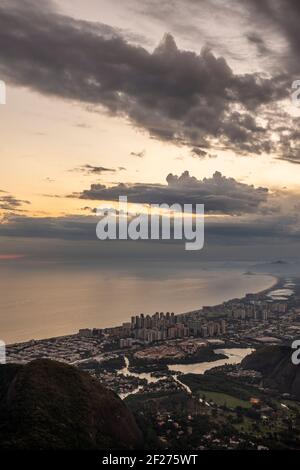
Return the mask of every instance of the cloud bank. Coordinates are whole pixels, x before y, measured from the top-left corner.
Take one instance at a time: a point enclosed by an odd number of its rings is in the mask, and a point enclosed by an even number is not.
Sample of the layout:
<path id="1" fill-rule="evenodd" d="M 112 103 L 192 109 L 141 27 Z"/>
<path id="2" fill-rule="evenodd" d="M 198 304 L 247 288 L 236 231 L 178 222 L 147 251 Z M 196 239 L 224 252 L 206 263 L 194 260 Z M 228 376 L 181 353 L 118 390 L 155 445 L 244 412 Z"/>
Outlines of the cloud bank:
<path id="1" fill-rule="evenodd" d="M 266 124 L 259 118 L 266 118 L 265 108 L 288 96 L 285 82 L 281 76 L 265 77 L 258 73 L 236 75 L 223 57 L 217 57 L 208 49 L 204 47 L 199 54 L 178 48 L 173 37 L 168 33 L 152 54 L 144 48 L 131 44 L 110 26 L 70 18 L 59 13 L 49 1 L 38 2 L 34 0 L 4 0 L 0 6 L 0 74 L 3 79 L 16 85 L 24 86 L 41 93 L 100 107 L 114 115 L 121 115 L 130 120 L 133 125 L 148 131 L 150 135 L 158 139 L 187 145 L 199 150 L 204 150 L 217 144 L 240 153 L 270 153 L 276 146 L 271 133 L 275 131 L 270 118 Z"/>
<path id="2" fill-rule="evenodd" d="M 127 184 L 121 183 L 112 187 L 108 187 L 102 184 L 92 184 L 89 189 L 85 190 L 78 194 L 71 195 L 71 197 L 77 197 L 81 199 L 104 201 L 115 201 L 119 199 L 119 196 L 127 196 L 128 202 L 144 204 L 172 204 L 176 203 L 181 204 L 205 204 L 205 213 L 227 214 L 236 215 L 257 212 L 263 204 L 267 202 L 268 194 L 268 189 L 261 187 L 256 188 L 252 185 L 248 185 L 237 181 L 233 178 L 228 178 L 216 171 L 211 178 L 198 179 L 190 175 L 188 171 L 184 171 L 179 177 L 170 173 L 166 179 L 167 185 L 157 184 Z"/>

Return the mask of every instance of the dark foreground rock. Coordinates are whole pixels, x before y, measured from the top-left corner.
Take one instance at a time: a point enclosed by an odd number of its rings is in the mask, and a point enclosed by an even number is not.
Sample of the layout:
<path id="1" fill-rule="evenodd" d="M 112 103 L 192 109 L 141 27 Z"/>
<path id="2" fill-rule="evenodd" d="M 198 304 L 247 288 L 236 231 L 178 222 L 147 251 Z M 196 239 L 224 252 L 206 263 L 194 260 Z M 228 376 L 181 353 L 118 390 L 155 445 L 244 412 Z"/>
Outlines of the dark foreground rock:
<path id="1" fill-rule="evenodd" d="M 48 360 L 37 360 L 25 365 L 0 365 L 0 449 L 134 449 L 142 446 L 142 435 L 132 414 L 120 398 L 86 373 L 65 364 Z"/>

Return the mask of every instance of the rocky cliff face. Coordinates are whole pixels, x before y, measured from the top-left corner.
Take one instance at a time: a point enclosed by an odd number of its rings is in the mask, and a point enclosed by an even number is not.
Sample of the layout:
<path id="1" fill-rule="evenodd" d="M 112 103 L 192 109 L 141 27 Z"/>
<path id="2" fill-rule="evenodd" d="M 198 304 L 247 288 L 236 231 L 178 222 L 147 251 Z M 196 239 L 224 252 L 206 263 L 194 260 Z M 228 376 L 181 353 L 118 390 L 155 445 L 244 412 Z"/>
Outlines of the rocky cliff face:
<path id="1" fill-rule="evenodd" d="M 294 351 L 290 347 L 284 346 L 270 346 L 258 350 L 248 356 L 242 361 L 241 366 L 246 369 L 252 369 L 262 373 L 265 386 L 276 389 L 282 393 L 289 393 L 299 399 L 300 399 L 300 365 L 294 365 L 292 362 L 292 355 Z"/>
<path id="2" fill-rule="evenodd" d="M 25 365 L 0 365 L 0 449 L 130 449 L 142 447 L 142 435 L 131 413 L 119 397 L 105 388 L 97 381 L 84 372 L 70 366 L 49 360 L 37 360 Z"/>

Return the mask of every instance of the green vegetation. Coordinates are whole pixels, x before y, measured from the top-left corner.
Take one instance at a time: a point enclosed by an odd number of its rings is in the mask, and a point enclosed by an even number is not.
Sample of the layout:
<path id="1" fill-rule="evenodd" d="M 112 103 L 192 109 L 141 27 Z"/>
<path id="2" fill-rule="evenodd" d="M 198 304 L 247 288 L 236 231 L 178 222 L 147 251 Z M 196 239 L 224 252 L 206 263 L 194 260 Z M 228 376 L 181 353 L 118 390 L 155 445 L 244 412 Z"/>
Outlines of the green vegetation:
<path id="1" fill-rule="evenodd" d="M 198 390 L 197 393 L 199 397 L 207 401 L 212 401 L 216 404 L 220 406 L 224 406 L 230 408 L 234 408 L 234 409 L 238 407 L 245 408 L 251 408 L 252 404 L 248 401 L 242 400 L 235 397 L 231 395 L 219 392 L 215 392 Z"/>
<path id="2" fill-rule="evenodd" d="M 190 388 L 193 392 L 198 394 L 200 391 L 205 392 L 219 392 L 234 397 L 243 401 L 249 401 L 251 397 L 261 398 L 263 394 L 256 388 L 250 385 L 247 385 L 238 380 L 229 378 L 223 374 L 206 373 L 202 375 L 191 374 L 183 375 L 179 379 Z"/>
<path id="3" fill-rule="evenodd" d="M 277 393 L 265 392 L 245 383 L 227 376 L 222 373 L 207 373 L 200 376 L 191 374 L 187 376 L 189 385 L 194 388 L 192 396 L 182 392 L 164 393 L 142 394 L 129 397 L 125 400 L 135 414 L 137 421 L 145 436 L 145 447 L 149 448 L 190 449 L 202 448 L 209 449 L 256 449 L 261 446 L 271 449 L 300 449 L 300 403 L 292 400 L 282 400 Z M 252 397 L 259 398 L 258 402 L 253 404 L 248 400 Z M 288 409 L 282 407 L 282 403 L 287 405 Z M 200 397 L 205 399 L 200 403 Z"/>
<path id="4" fill-rule="evenodd" d="M 223 354 L 215 354 L 214 349 L 216 347 L 203 347 L 198 350 L 195 354 L 191 355 L 187 355 L 181 358 L 163 358 L 155 360 L 153 359 L 150 360 L 137 358 L 132 354 L 129 355 L 130 362 L 130 366 L 133 367 L 139 368 L 140 372 L 142 370 L 152 371 L 161 370 L 167 369 L 167 364 L 192 364 L 200 362 L 211 362 L 228 358 Z"/>

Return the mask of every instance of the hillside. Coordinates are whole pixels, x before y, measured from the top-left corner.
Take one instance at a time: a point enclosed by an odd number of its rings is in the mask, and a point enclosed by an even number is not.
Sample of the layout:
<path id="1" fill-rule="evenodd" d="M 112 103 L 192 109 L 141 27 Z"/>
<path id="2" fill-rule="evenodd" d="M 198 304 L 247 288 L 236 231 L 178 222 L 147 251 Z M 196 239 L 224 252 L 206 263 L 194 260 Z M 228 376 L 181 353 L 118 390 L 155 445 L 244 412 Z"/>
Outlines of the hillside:
<path id="1" fill-rule="evenodd" d="M 140 447 L 142 443 L 142 436 L 133 416 L 121 399 L 87 374 L 70 366 L 49 360 L 37 360 L 25 365 L 0 365 L 0 449 L 128 449 Z"/>
<path id="2" fill-rule="evenodd" d="M 262 373 L 265 386 L 276 389 L 282 393 L 289 393 L 299 399 L 300 399 L 300 366 L 293 365 L 291 358 L 293 351 L 292 349 L 286 346 L 271 346 L 259 349 L 248 356 L 242 361 L 241 366 L 245 369 L 252 369 Z"/>

